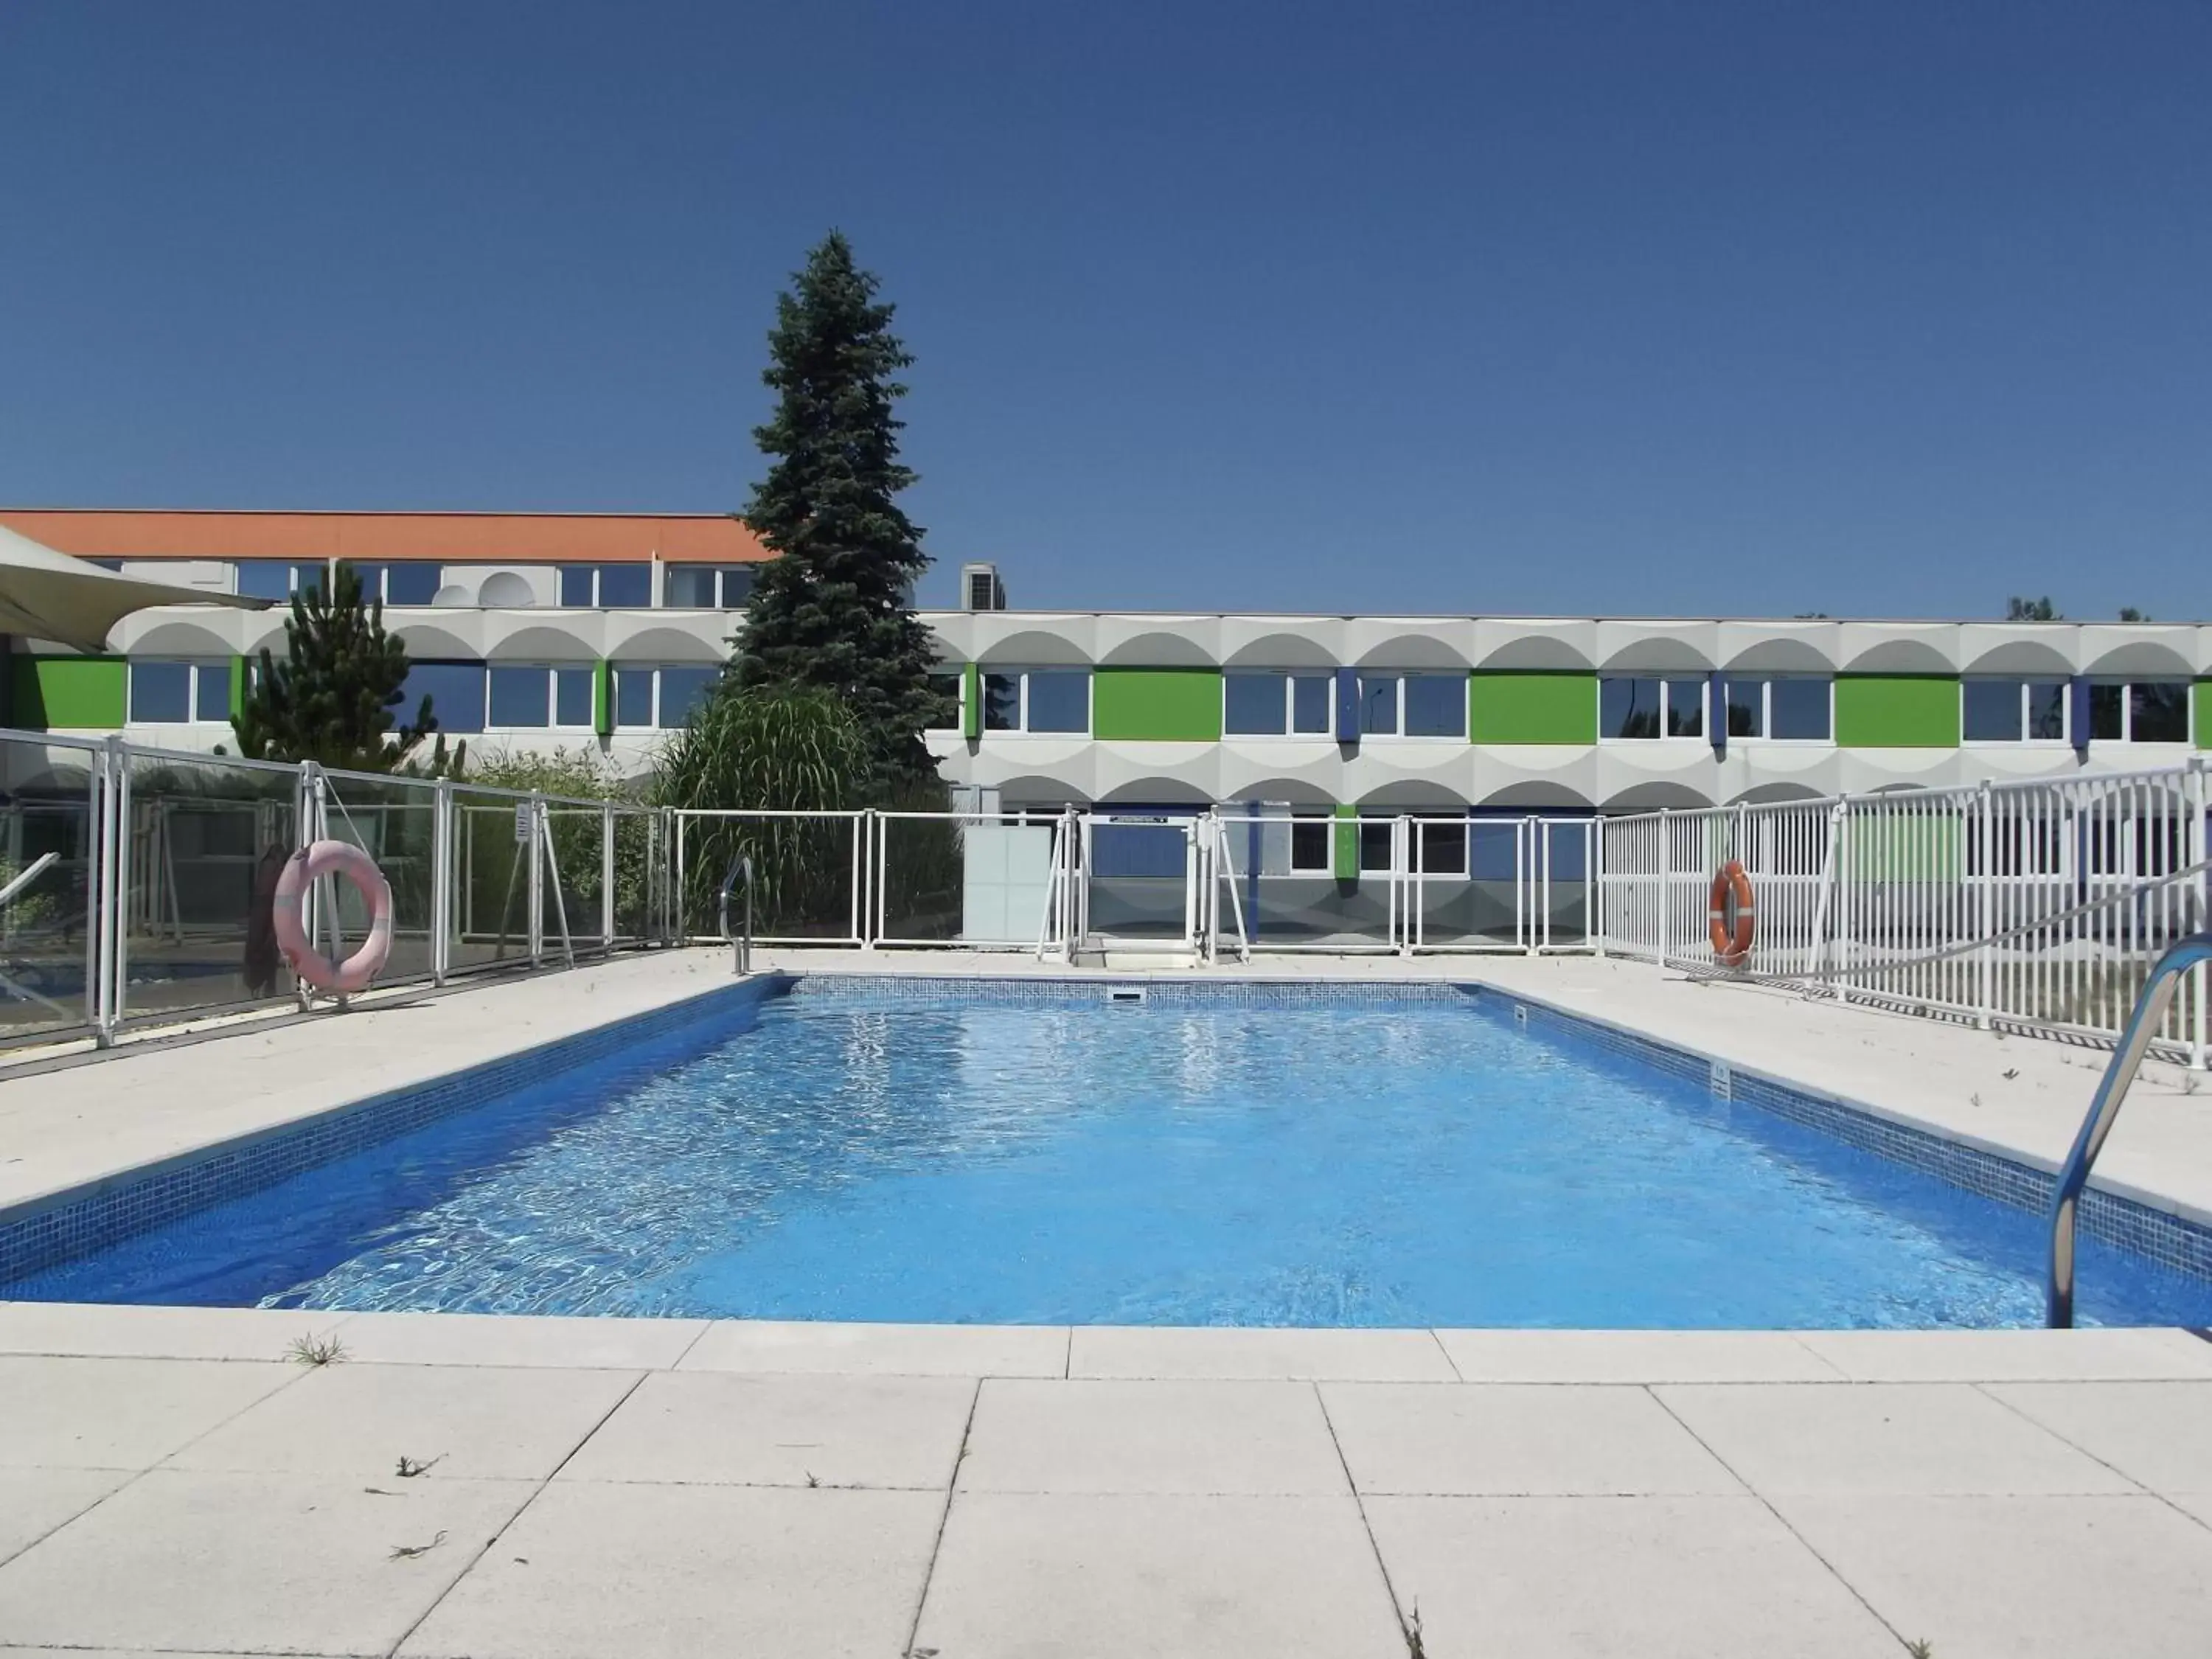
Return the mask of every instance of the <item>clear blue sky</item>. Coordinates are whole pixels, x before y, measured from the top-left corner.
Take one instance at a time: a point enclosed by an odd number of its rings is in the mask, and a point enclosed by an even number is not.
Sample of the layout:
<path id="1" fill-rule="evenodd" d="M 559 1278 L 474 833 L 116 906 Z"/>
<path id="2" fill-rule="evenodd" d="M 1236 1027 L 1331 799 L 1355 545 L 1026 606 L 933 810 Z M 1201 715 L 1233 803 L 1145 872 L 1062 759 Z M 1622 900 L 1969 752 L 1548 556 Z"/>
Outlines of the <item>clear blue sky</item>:
<path id="1" fill-rule="evenodd" d="M 814 239 L 840 226 L 884 280 L 912 349 L 909 505 L 939 563 L 923 597 L 946 602 L 959 560 L 998 560 L 1018 605 L 1382 611 L 1990 615 L 2012 591 L 2051 592 L 2070 615 L 2212 616 L 2212 3 L 2187 0 L 1382 4 L 642 4 L 108 5 L 0 4 L 0 502 L 20 505 L 733 511 L 763 465 L 750 440 L 773 295 Z"/>

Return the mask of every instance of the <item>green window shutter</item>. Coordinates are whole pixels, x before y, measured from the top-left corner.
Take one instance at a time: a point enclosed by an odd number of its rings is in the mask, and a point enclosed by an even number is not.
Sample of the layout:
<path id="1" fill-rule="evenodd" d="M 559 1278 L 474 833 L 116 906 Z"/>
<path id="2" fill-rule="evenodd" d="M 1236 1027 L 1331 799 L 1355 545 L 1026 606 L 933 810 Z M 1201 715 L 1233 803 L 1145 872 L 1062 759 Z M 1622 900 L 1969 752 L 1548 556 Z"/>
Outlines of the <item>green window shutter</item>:
<path id="1" fill-rule="evenodd" d="M 21 727 L 35 730 L 69 728 L 118 730 L 125 725 L 127 700 L 127 670 L 125 658 L 108 656 L 20 656 L 13 658 L 15 718 Z"/>
<path id="2" fill-rule="evenodd" d="M 234 720 L 243 714 L 246 692 L 247 670 L 247 659 L 242 656 L 235 656 L 231 659 L 228 695 L 228 714 Z"/>
<path id="3" fill-rule="evenodd" d="M 1469 678 L 1469 733 L 1473 743 L 1504 745 L 1543 744 L 1587 745 L 1597 739 L 1597 677 L 1593 673 L 1565 672 L 1477 672 Z"/>
<path id="4" fill-rule="evenodd" d="M 1840 747 L 1958 747 L 1960 741 L 1960 682 L 1948 676 L 1838 676 L 1835 690 L 1835 740 Z"/>
<path id="5" fill-rule="evenodd" d="M 980 738 L 982 731 L 981 675 L 978 663 L 968 662 L 963 667 L 963 688 L 962 733 L 964 739 L 973 740 Z"/>
<path id="6" fill-rule="evenodd" d="M 593 696 L 593 724 L 596 733 L 602 737 L 611 736 L 614 729 L 614 711 L 611 662 L 601 659 L 594 664 Z"/>
<path id="7" fill-rule="evenodd" d="M 1092 673 L 1092 735 L 1108 740 L 1218 742 L 1222 735 L 1222 676 L 1217 669 L 1101 668 Z"/>
<path id="8" fill-rule="evenodd" d="M 1340 805 L 1336 806 L 1333 854 L 1333 875 L 1340 881 L 1357 881 L 1359 875 L 1359 827 L 1356 805 Z"/>
<path id="9" fill-rule="evenodd" d="M 2200 749 L 2212 749 L 2212 680 L 2198 680 L 2194 686 L 2194 732 L 2196 746 Z"/>

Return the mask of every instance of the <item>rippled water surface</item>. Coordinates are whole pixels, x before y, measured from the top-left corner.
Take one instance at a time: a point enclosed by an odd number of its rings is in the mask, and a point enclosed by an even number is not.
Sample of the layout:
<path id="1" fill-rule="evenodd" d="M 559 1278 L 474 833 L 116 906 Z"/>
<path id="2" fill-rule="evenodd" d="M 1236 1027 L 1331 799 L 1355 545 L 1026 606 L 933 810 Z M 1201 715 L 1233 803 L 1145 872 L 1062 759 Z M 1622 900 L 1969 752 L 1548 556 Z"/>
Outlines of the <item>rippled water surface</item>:
<path id="1" fill-rule="evenodd" d="M 690 1052 L 581 1070 L 15 1286 L 14 1296 L 295 1306 L 967 1322 L 1709 1327 L 1984 1326 L 2039 1323 L 2042 1223 L 1568 1040 L 1528 1036 L 1470 1005 L 1202 1006 L 849 1002 L 800 994 L 693 1036 Z M 2091 1241 L 2081 1261 L 2082 1313 L 2106 1322 L 2206 1323 L 2212 1289 Z"/>

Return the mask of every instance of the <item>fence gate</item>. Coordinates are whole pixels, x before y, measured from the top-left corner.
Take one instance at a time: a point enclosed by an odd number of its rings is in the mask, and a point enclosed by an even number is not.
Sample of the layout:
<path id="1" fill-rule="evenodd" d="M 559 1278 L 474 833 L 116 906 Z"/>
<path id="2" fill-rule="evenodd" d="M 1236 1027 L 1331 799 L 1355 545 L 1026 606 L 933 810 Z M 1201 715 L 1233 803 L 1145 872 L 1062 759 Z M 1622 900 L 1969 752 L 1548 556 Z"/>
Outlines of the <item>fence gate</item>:
<path id="1" fill-rule="evenodd" d="M 1187 951 L 1194 948 L 1204 899 L 1200 866 L 1197 812 L 1091 812 L 1080 819 L 1079 935 L 1086 945 L 1128 950 Z"/>

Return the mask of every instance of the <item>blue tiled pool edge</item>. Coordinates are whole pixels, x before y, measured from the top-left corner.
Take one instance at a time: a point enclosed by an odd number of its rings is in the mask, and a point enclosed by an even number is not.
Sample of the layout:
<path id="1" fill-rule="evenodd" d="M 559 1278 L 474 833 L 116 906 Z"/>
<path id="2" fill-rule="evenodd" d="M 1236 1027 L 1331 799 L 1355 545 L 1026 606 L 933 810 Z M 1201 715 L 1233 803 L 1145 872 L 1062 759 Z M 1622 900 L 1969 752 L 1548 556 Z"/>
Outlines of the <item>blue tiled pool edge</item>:
<path id="1" fill-rule="evenodd" d="M 790 975 L 762 975 L 640 1014 L 457 1071 L 427 1084 L 408 1085 L 179 1154 L 173 1158 L 0 1210 L 0 1285 L 152 1230 L 208 1206 L 257 1192 L 304 1171 L 365 1150 L 562 1069 L 660 1042 L 686 1050 L 713 1041 L 728 1018 L 790 988 Z"/>
<path id="2" fill-rule="evenodd" d="M 6 1284 L 374 1146 L 560 1069 L 657 1044 L 693 1051 L 718 1040 L 729 1018 L 783 994 L 852 1001 L 973 1000 L 1044 1005 L 1127 1000 L 1177 1006 L 1457 1002 L 1538 1033 L 1547 1032 L 1700 1085 L 1959 1188 L 2024 1211 L 2048 1210 L 2055 1176 L 2033 1164 L 1898 1121 L 1865 1105 L 1717 1060 L 1711 1055 L 1492 986 L 1440 981 L 1181 979 L 1102 975 L 1075 980 L 934 975 L 767 974 L 420 1084 L 358 1101 L 0 1211 L 0 1284 Z M 2085 1194 L 2080 1217 L 2085 1233 L 2194 1278 L 2212 1281 L 2212 1226 L 2094 1186 Z"/>

